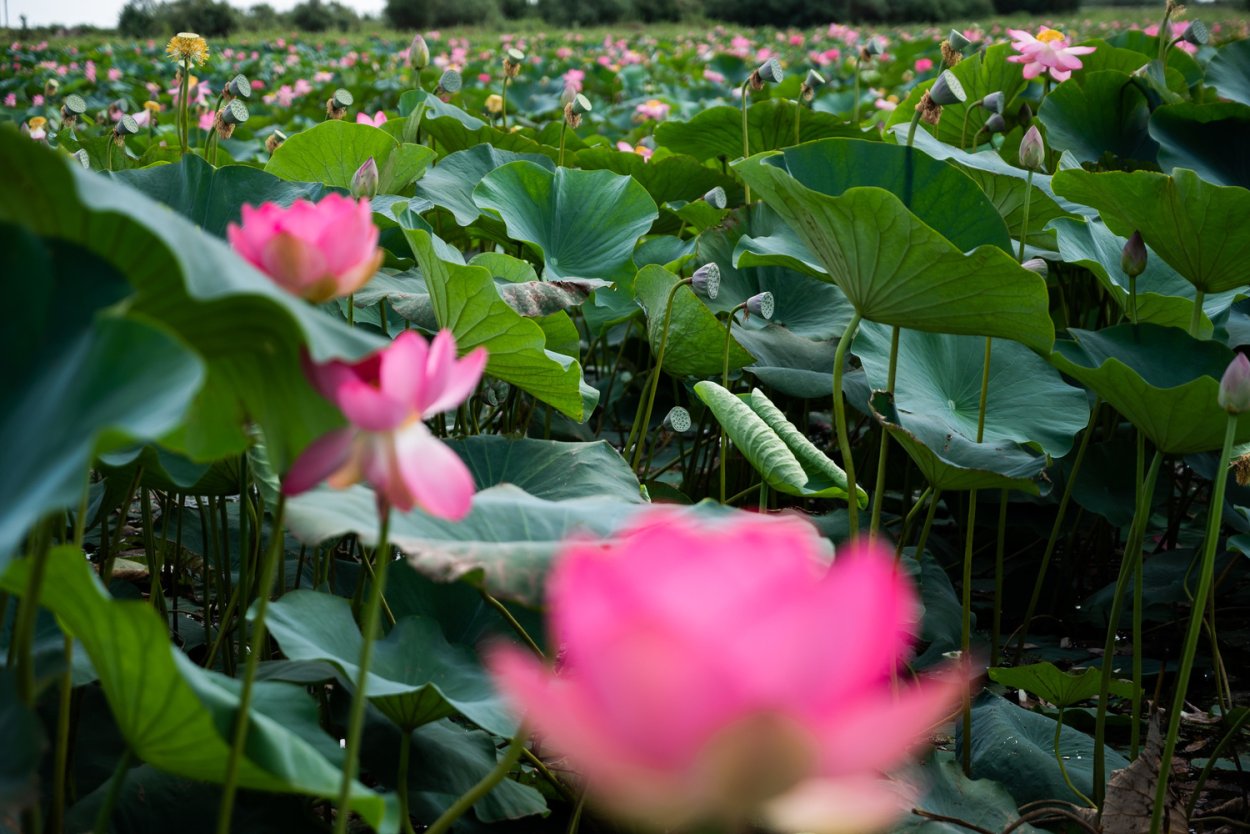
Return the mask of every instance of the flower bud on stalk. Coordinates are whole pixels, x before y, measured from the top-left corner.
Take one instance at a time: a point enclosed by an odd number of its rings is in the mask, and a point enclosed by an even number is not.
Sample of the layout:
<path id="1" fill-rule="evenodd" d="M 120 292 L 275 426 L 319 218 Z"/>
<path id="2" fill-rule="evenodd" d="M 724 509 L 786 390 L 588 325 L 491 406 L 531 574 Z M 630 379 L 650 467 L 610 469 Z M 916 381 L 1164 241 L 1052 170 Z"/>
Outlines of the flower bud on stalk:
<path id="1" fill-rule="evenodd" d="M 379 172 L 374 157 L 369 157 L 358 169 L 352 177 L 350 191 L 353 197 L 370 199 L 376 196 L 379 182 Z"/>
<path id="2" fill-rule="evenodd" d="M 44 91 L 45 100 L 56 96 L 59 90 L 60 82 L 55 78 L 50 78 L 45 82 Z"/>
<path id="3" fill-rule="evenodd" d="M 1144 272 L 1147 264 L 1147 251 L 1143 240 L 1139 231 L 1134 231 L 1123 248 L 1121 258 L 1122 271 L 1131 278 L 1136 278 Z"/>
<path id="4" fill-rule="evenodd" d="M 430 62 L 430 51 L 427 43 L 421 34 L 416 34 L 412 40 L 409 50 L 408 62 L 411 68 L 419 72 L 429 66 Z"/>
<path id="5" fill-rule="evenodd" d="M 1043 139 L 1039 130 L 1034 124 L 1026 132 L 1020 144 L 1019 151 L 1019 159 L 1021 166 L 1032 171 L 1039 172 L 1044 171 L 1046 151 Z"/>
<path id="6" fill-rule="evenodd" d="M 1250 363 L 1244 354 L 1238 353 L 1228 367 L 1221 380 L 1217 399 L 1220 406 L 1229 414 L 1237 415 L 1250 411 Z"/>
<path id="7" fill-rule="evenodd" d="M 778 60 L 774 58 L 770 58 L 753 71 L 749 80 L 751 89 L 757 91 L 762 90 L 766 83 L 780 83 L 784 77 L 784 72 Z"/>
<path id="8" fill-rule="evenodd" d="M 350 92 L 344 89 L 337 89 L 331 97 L 327 100 L 326 111 L 328 119 L 341 120 L 346 116 L 347 110 L 354 102 L 354 98 Z"/>
<path id="9" fill-rule="evenodd" d="M 718 265 L 714 262 L 710 262 L 698 268 L 691 276 L 691 285 L 694 290 L 704 295 L 710 300 L 715 300 L 718 296 L 721 280 L 721 273 Z"/>

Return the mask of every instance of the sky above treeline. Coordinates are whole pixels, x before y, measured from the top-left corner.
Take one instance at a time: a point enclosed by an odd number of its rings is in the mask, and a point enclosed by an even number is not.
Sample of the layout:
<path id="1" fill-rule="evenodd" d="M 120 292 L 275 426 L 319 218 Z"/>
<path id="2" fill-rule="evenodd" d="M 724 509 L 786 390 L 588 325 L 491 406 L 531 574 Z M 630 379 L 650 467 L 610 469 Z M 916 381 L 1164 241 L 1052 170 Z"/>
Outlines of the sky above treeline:
<path id="1" fill-rule="evenodd" d="M 113 27 L 126 0 L 0 0 L 0 12 L 7 12 L 7 19 L 0 21 L 16 29 L 20 24 L 20 15 L 26 14 L 28 25 L 39 26 L 57 23 L 69 25 L 90 24 L 101 27 Z M 379 14 L 382 8 L 384 0 L 339 0 L 361 13 Z M 287 10 L 297 4 L 300 0 L 268 0 L 269 4 L 280 11 Z M 235 2 L 236 6 L 245 7 L 253 4 L 249 2 Z"/>

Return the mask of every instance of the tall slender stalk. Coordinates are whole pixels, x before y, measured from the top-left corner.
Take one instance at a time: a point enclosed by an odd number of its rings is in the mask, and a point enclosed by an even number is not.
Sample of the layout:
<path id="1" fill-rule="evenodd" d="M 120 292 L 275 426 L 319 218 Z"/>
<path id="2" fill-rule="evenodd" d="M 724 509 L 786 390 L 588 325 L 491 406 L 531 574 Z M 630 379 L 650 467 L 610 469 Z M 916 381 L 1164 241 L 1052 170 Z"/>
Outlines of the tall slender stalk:
<path id="1" fill-rule="evenodd" d="M 729 385 L 729 352 L 732 341 L 732 327 L 737 312 L 746 308 L 747 304 L 743 302 L 730 310 L 726 322 L 726 332 L 722 356 L 722 386 L 728 391 Z M 719 442 L 719 497 L 722 504 L 726 503 L 726 482 L 727 470 L 728 436 L 723 424 L 720 429 Z"/>
<path id="2" fill-rule="evenodd" d="M 1230 459 L 1237 428 L 1237 415 L 1231 413 L 1227 416 L 1225 433 L 1218 464 L 1215 471 L 1208 511 L 1208 521 L 1200 569 L 1198 587 L 1194 597 L 1190 619 L 1186 634 L 1161 760 L 1165 763 L 1170 763 L 1176 747 L 1185 700 L 1207 603 L 1213 585 L 1215 557 L 1222 520 L 1223 506 Z M 1151 834 L 1158 834 L 1165 809 L 1171 768 L 1165 765 L 1160 771 L 1156 788 L 1151 824 Z"/>
<path id="3" fill-rule="evenodd" d="M 835 426 L 843 467 L 847 476 L 848 514 L 851 539 L 857 538 L 859 533 L 857 493 L 854 463 L 849 437 L 842 388 L 845 361 L 847 352 L 862 319 L 861 313 L 857 309 L 838 342 L 834 359 L 832 390 L 832 398 Z"/>
<path id="4" fill-rule="evenodd" d="M 650 385 L 640 423 L 636 427 L 638 431 L 638 439 L 634 451 L 632 467 L 641 481 L 643 474 L 640 468 L 642 462 L 648 428 L 660 379 L 662 375 L 672 311 L 676 295 L 680 288 L 693 282 L 691 278 L 685 278 L 677 281 L 670 289 L 666 297 L 664 316 L 654 372 L 650 381 Z"/>
<path id="5" fill-rule="evenodd" d="M 458 819 L 505 778 L 520 758 L 529 734 L 528 729 L 523 726 L 518 728 L 503 756 L 497 761 L 496 766 L 460 797 L 426 830 L 425 834 L 445 834 Z"/>
<path id="6" fill-rule="evenodd" d="M 889 447 L 889 432 L 882 426 L 878 457 L 878 464 L 871 507 L 870 534 L 875 535 L 879 532 Z M 887 379 L 886 393 L 893 398 L 896 378 L 900 330 L 899 326 L 894 326 L 892 330 Z"/>
<path id="7" fill-rule="evenodd" d="M 748 90 L 750 78 L 741 85 L 741 110 L 743 153 L 744 160 L 750 156 L 749 145 L 749 123 L 747 106 Z M 751 202 L 751 193 L 749 184 L 744 185 L 745 205 L 749 206 Z"/>

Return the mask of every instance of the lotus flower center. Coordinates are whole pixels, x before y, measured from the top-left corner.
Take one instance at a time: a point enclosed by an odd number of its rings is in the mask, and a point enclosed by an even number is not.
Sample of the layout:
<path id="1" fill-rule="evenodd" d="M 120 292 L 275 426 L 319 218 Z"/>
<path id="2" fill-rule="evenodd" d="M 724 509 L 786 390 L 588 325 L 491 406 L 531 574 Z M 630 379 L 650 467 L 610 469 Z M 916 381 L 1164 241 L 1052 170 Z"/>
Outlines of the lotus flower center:
<path id="1" fill-rule="evenodd" d="M 1065 36 L 1060 32 L 1049 28 L 1045 28 L 1035 37 L 1040 41 L 1048 43 L 1065 40 Z"/>

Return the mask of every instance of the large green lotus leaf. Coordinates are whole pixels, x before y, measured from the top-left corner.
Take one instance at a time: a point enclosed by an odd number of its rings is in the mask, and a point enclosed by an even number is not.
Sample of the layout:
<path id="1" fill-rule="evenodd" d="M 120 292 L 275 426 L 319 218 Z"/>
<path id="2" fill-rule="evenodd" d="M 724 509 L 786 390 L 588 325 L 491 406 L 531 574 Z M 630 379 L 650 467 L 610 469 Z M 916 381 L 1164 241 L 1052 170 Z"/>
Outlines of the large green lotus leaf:
<path id="1" fill-rule="evenodd" d="M 1237 289 L 1250 282 L 1246 267 L 1250 260 L 1250 232 L 1243 220 L 1250 215 L 1250 189 L 1208 184 L 1192 171 L 1177 168 L 1171 176 L 1145 171 L 1092 173 L 1081 170 L 1065 170 L 1054 175 L 1053 184 L 1058 193 L 1097 209 L 1111 231 L 1126 238 L 1137 229 L 1147 245 L 1196 287 L 1208 294 Z"/>
<path id="2" fill-rule="evenodd" d="M 1250 187 L 1250 162 L 1243 150 L 1250 146 L 1250 106 L 1233 102 L 1191 103 L 1185 102 L 1158 107 L 1150 118 L 1149 133 L 1160 145 L 1158 161 L 1164 171 L 1182 168 L 1193 170 L 1203 179 L 1216 185 Z"/>
<path id="3" fill-rule="evenodd" d="M 1072 340 L 1058 341 L 1049 360 L 1060 370 L 1090 388 L 1120 412 L 1166 454 L 1184 454 L 1220 449 L 1228 415 L 1217 403 L 1218 383 L 1234 354 L 1221 343 L 1193 339 L 1184 330 L 1150 324 L 1122 324 L 1096 332 L 1070 329 Z M 1250 416 L 1238 417 L 1237 443 L 1250 441 Z"/>
<path id="4" fill-rule="evenodd" d="M 783 268 L 825 281 L 829 275 L 819 263 L 817 258 L 791 227 L 778 218 L 776 223 L 754 223 L 752 231 L 756 234 L 740 236 L 733 252 L 731 261 L 735 267 L 742 268 L 775 266 Z M 774 219 L 777 215 L 763 202 L 755 205 L 765 208 Z M 757 232 L 755 226 L 765 226 Z"/>
<path id="5" fill-rule="evenodd" d="M 486 143 L 452 153 L 441 159 L 416 184 L 416 195 L 425 197 L 438 206 L 452 212 L 458 224 L 465 227 L 481 217 L 481 209 L 473 202 L 473 189 L 487 174 L 504 165 L 520 160 L 529 161 L 554 172 L 555 164 L 545 156 L 538 154 L 523 154 L 500 150 Z"/>
<path id="6" fill-rule="evenodd" d="M 1021 266 L 1000 248 L 983 244 L 966 255 L 909 211 L 895 195 L 876 187 L 851 188 L 836 198 L 810 190 L 759 155 L 735 164 L 744 179 L 789 223 L 858 310 L 868 320 L 921 330 L 1012 338 L 1040 351 L 1048 351 L 1054 339 L 1045 280 Z"/>
<path id="7" fill-rule="evenodd" d="M 1018 106 L 1016 99 L 1027 87 L 1019 65 L 1007 62 L 1007 57 L 1015 54 L 1009 44 L 1001 43 L 989 47 L 982 52 L 967 56 L 951 69 L 965 91 L 967 103 L 955 103 L 943 106 L 938 126 L 932 131 L 939 141 L 956 149 L 961 147 L 964 117 L 968 114 L 967 141 L 971 141 L 974 134 L 983 124 L 991 111 L 980 107 L 972 107 L 970 114 L 967 107 L 990 93 L 1000 91 L 1005 95 L 1005 111 L 1013 113 Z M 915 112 L 915 107 L 936 79 L 930 79 L 917 84 L 888 118 L 887 128 L 901 123 L 905 129 Z M 922 124 L 917 130 L 917 136 L 931 129 Z"/>
<path id="8" fill-rule="evenodd" d="M 664 370 L 675 376 L 710 376 L 722 373 L 725 345 L 726 327 L 687 285 L 678 288 L 674 297 L 664 357 Z M 652 353 L 657 357 L 664 330 L 666 301 L 680 277 L 660 266 L 650 265 L 639 271 L 635 279 L 635 292 L 647 313 L 647 331 Z M 754 358 L 731 337 L 728 360 L 730 369 L 735 370 L 751 363 Z"/>
<path id="9" fill-rule="evenodd" d="M 597 400 L 597 393 L 584 383 L 578 361 L 547 349 L 545 333 L 537 323 L 520 315 L 501 298 L 489 271 L 481 267 L 459 265 L 442 260 L 435 253 L 430 235 L 421 229 L 406 229 L 405 234 L 421 267 L 439 326 L 452 330 L 462 353 L 480 345 L 489 350 L 487 373 L 515 385 L 581 423 L 588 418 Z"/>
<path id="10" fill-rule="evenodd" d="M 1128 278 L 1121 269 L 1121 255 L 1127 239 L 1115 235 L 1098 219 L 1082 220 L 1062 217 L 1053 224 L 1060 255 L 1065 262 L 1080 265 L 1090 270 L 1123 310 L 1127 310 L 1129 293 Z M 1195 288 L 1157 255 L 1149 253 L 1145 270 L 1136 280 L 1138 321 L 1187 329 L 1192 317 Z M 1204 296 L 1200 335 L 1209 336 L 1213 329 L 1211 319 L 1228 309 L 1237 296 L 1236 290 Z"/>
<path id="11" fill-rule="evenodd" d="M 647 160 L 634 152 L 624 152 L 611 148 L 588 148 L 577 153 L 574 161 L 579 168 L 590 170 L 608 170 L 617 174 L 631 176 L 643 186 L 658 205 L 683 200 L 688 201 L 697 200 L 713 188 L 719 186 L 725 190 L 731 205 L 741 198 L 738 193 L 742 189 L 732 177 L 706 166 L 692 156 L 677 154 Z"/>
<path id="12" fill-rule="evenodd" d="M 0 458 L 4 459 L 5 476 L 0 483 L 0 572 L 30 526 L 51 511 L 78 505 L 93 456 L 125 446 L 129 439 L 155 440 L 182 424 L 205 380 L 203 362 L 166 330 L 141 317 L 125 317 L 123 301 L 133 290 L 113 266 L 80 246 L 62 241 L 47 241 L 9 223 L 0 223 L 0 273 L 27 279 L 8 282 L 8 300 L 16 313 L 0 334 L 0 350 L 6 358 L 3 385 L 5 393 L 0 411 Z"/>
<path id="13" fill-rule="evenodd" d="M 1018 803 L 1058 799 L 1073 802 L 1080 801 L 1065 784 L 1054 754 L 1055 720 L 1014 705 L 999 696 L 987 694 L 977 699 L 972 708 L 972 773 L 974 777 L 993 779 L 1003 784 Z M 1093 761 L 1094 739 L 1072 727 L 1065 727 L 1062 732 L 1059 749 L 1069 776 L 1077 789 L 1087 796 L 1093 795 Z M 1107 772 L 1129 766 L 1128 760 L 1109 746 L 1105 751 Z M 957 737 L 957 744 L 962 746 L 963 738 Z"/>
<path id="14" fill-rule="evenodd" d="M 685 154 L 702 161 L 715 160 L 728 161 L 741 158 L 743 154 L 741 109 L 735 106 L 718 106 L 702 110 L 688 121 L 673 120 L 661 123 L 655 130 L 656 143 L 676 154 Z M 772 99 L 748 106 L 748 132 L 751 154 L 794 145 L 794 103 L 788 100 Z M 835 136 L 862 136 L 861 132 L 836 115 L 804 108 L 800 120 L 800 140 L 804 142 Z"/>
<path id="15" fill-rule="evenodd" d="M 1082 72 L 1072 82 L 1058 85 L 1043 102 L 1037 116 L 1045 126 L 1048 145 L 1056 150 L 1072 152 L 1081 162 L 1097 162 L 1109 155 L 1120 160 L 1146 163 L 1155 161 L 1158 145 L 1149 134 L 1150 110 L 1146 97 L 1130 76 L 1118 71 Z"/>
<path id="16" fill-rule="evenodd" d="M 240 165 L 232 165 L 216 168 L 198 156 L 189 153 L 177 164 L 160 165 L 114 174 L 114 178 L 166 205 L 209 233 L 225 238 L 228 222 L 240 223 L 243 204 L 277 203 L 286 207 L 299 198 L 316 202 L 331 191 L 319 182 L 291 182 L 256 168 Z"/>
<path id="17" fill-rule="evenodd" d="M 217 783 L 224 781 L 233 723 L 238 709 L 238 681 L 198 668 L 169 642 L 166 626 L 148 602 L 113 600 L 92 573 L 78 548 L 63 546 L 48 552 L 42 604 L 55 614 L 66 632 L 78 638 L 92 661 L 120 731 L 133 754 L 156 768 L 188 778 Z M 283 793 L 298 793 L 330 799 L 337 797 L 341 778 L 339 766 L 287 724 L 257 708 L 250 711 L 248 741 L 238 772 L 240 787 Z M 350 807 L 377 829 L 394 832 L 398 821 L 388 799 L 355 782 Z M 20 593 L 26 586 L 32 565 L 29 558 L 12 564 L 0 583 L 7 591 Z M 278 684 L 260 684 L 266 691 L 278 686 L 312 708 L 311 701 L 301 691 Z M 258 700 L 274 696 L 267 692 L 258 694 Z"/>
<path id="18" fill-rule="evenodd" d="M 525 161 L 506 164 L 487 175 L 474 190 L 474 201 L 480 208 L 494 211 L 503 219 L 511 238 L 532 244 L 544 259 L 543 279 L 579 277 L 619 280 L 633 277 L 632 252 L 640 237 L 647 232 L 659 214 L 655 204 L 644 188 L 629 177 L 605 171 L 583 171 L 560 168 L 554 172 Z"/>
<path id="19" fill-rule="evenodd" d="M 384 344 L 378 337 L 343 323 L 282 290 L 231 251 L 229 247 L 165 207 L 130 188 L 72 165 L 45 147 L 0 130 L 0 155 L 11 162 L 10 174 L 0 182 L 0 218 L 42 234 L 79 243 L 116 267 L 137 291 L 129 310 L 162 324 L 203 358 L 208 378 L 182 428 L 162 442 L 196 460 L 214 460 L 242 451 L 252 441 L 244 427 L 251 421 L 263 426 L 275 464 L 280 470 L 314 438 L 342 423 L 342 416 L 306 382 L 300 358 L 305 347 L 313 360 L 352 359 Z"/>
<path id="20" fill-rule="evenodd" d="M 403 551 L 414 568 L 435 581 L 447 583 L 462 579 L 487 589 L 493 596 L 533 606 L 541 604 L 548 565 L 567 539 L 574 535 L 609 538 L 643 511 L 648 511 L 649 505 L 623 501 L 618 498 L 593 495 L 569 500 L 553 501 L 533 496 L 508 483 L 477 492 L 470 514 L 460 522 L 446 521 L 416 510 L 392 514 L 391 542 Z M 313 545 L 354 532 L 367 547 L 376 542 L 377 514 L 375 493 L 361 485 L 338 491 L 323 486 L 287 501 L 288 528 L 302 541 Z M 675 511 L 712 523 L 736 511 L 708 501 Z M 823 541 L 812 528 L 813 544 L 824 549 Z"/>
<path id="21" fill-rule="evenodd" d="M 337 120 L 327 120 L 308 130 L 294 134 L 275 150 L 264 170 L 283 179 L 301 182 L 317 182 L 342 188 L 350 188 L 353 176 L 362 164 L 372 157 L 379 170 L 379 193 L 396 193 L 421 175 L 437 154 L 421 145 L 401 144 L 384 131 L 374 126 Z"/>
<path id="22" fill-rule="evenodd" d="M 375 643 L 373 661 L 364 689 L 371 702 L 400 727 L 410 729 L 457 713 L 499 736 L 511 736 L 517 725 L 491 683 L 490 677 L 470 649 L 448 643 L 437 622 L 425 616 L 400 617 L 387 635 Z M 358 660 L 363 642 L 349 600 L 330 594 L 311 591 L 292 591 L 271 605 L 267 622 L 285 657 L 295 661 L 329 661 L 353 683 L 359 680 Z"/>
<path id="23" fill-rule="evenodd" d="M 902 446 L 930 485 L 944 491 L 962 491 L 974 489 L 1007 489 L 1036 494 L 1040 491 L 1038 482 L 1046 465 L 1046 457 L 1032 453 L 1009 441 L 977 443 L 961 434 L 948 432 L 943 421 L 922 413 L 901 415 L 895 410 L 890 397 L 883 392 L 877 392 L 870 400 L 870 411 L 879 424 Z"/>
<path id="24" fill-rule="evenodd" d="M 524 154 L 542 154 L 555 162 L 559 153 L 558 148 L 545 145 L 519 132 L 505 131 L 490 125 L 452 104 L 444 102 L 423 90 L 410 90 L 402 95 L 399 102 L 399 112 L 405 116 L 410 116 L 425 102 L 425 108 L 420 127 L 421 132 L 432 136 L 440 148 L 447 152 L 456 152 L 487 144 L 499 149 Z M 399 120 L 395 120 L 396 129 L 402 130 Z"/>
<path id="25" fill-rule="evenodd" d="M 187 495 L 206 496 L 226 496 L 239 494 L 242 475 L 239 455 L 206 464 L 194 462 L 184 456 L 155 444 L 146 444 L 99 455 L 96 466 L 124 491 L 140 468 L 140 485 L 165 492 L 180 492 Z"/>
<path id="26" fill-rule="evenodd" d="M 1250 106 L 1250 40 L 1240 39 L 1224 44 L 1206 66 L 1206 83 L 1214 87 L 1221 97 Z"/>
<path id="27" fill-rule="evenodd" d="M 894 194 L 918 217 L 962 251 L 972 250 L 985 243 L 1010 250 L 1010 241 L 1005 223 L 990 200 L 967 175 L 953 166 L 931 158 L 922 152 L 902 146 L 854 139 L 834 138 L 805 144 L 762 157 L 764 162 L 787 172 L 806 188 L 835 198 L 851 188 L 866 186 L 881 188 Z"/>
<path id="28" fill-rule="evenodd" d="M 705 380 L 694 385 L 694 392 L 709 408 L 734 444 L 769 485 L 782 493 L 808 498 L 849 498 L 847 474 L 805 437 L 759 389 L 738 397 L 716 383 Z M 857 485 L 856 500 L 860 509 L 867 506 L 868 494 Z"/>
<path id="29" fill-rule="evenodd" d="M 628 503 L 643 503 L 639 482 L 619 452 L 605 441 L 583 442 L 565 442 L 524 438 L 510 438 L 494 435 L 482 435 L 447 442 L 466 463 L 479 490 L 507 482 L 535 496 L 554 501 L 571 499 L 591 495 L 615 498 Z"/>
<path id="30" fill-rule="evenodd" d="M 1089 409 L 1085 392 L 1064 382 L 1059 373 L 1042 358 L 1018 343 L 997 339 L 992 343 L 988 394 L 986 402 L 984 437 L 985 442 L 1035 443 L 1052 457 L 1063 457 L 1070 449 L 1074 436 L 1087 425 Z M 905 423 L 921 418 L 941 424 L 946 431 L 976 441 L 985 347 L 984 338 L 901 330 L 893 404 Z M 851 349 L 860 359 L 873 389 L 885 389 L 887 382 L 892 328 L 872 323 L 863 323 Z"/>
<path id="31" fill-rule="evenodd" d="M 1097 699 L 1100 693 L 1101 671 L 1094 667 L 1087 667 L 1080 674 L 1062 671 L 1049 661 L 1014 667 L 996 667 L 988 669 L 988 675 L 992 680 L 1005 686 L 1024 690 L 1037 696 L 1047 702 L 1061 708 L 1073 706 L 1082 701 Z M 1133 694 L 1133 682 L 1124 680 L 1111 680 L 1109 693 L 1124 698 L 1131 698 Z"/>
<path id="32" fill-rule="evenodd" d="M 1087 56 L 1081 56 L 1083 66 L 1091 70 L 1116 69 L 1131 73 L 1148 64 L 1156 68 L 1159 63 L 1157 59 L 1159 44 L 1157 37 L 1148 35 L 1139 29 L 1120 32 L 1106 40 L 1094 39 L 1083 41 L 1081 45 L 1095 46 L 1095 51 Z M 1167 51 L 1166 88 L 1177 93 L 1183 93 L 1202 82 L 1203 70 L 1196 60 L 1182 49 L 1174 48 Z"/>
<path id="33" fill-rule="evenodd" d="M 0 817 L 18 818 L 19 812 L 39 796 L 39 766 L 46 748 L 46 740 L 38 716 L 24 704 L 17 691 L 15 671 L 8 669 L 0 669 L 0 738 L 5 738 L 5 754 L 0 760 Z"/>
<path id="34" fill-rule="evenodd" d="M 964 775 L 961 765 L 948 753 L 938 752 L 917 771 L 925 792 L 916 808 L 978 826 L 981 830 L 1000 831 L 1020 818 L 1016 803 L 1003 785 L 990 779 L 970 779 Z M 900 820 L 894 831 L 912 834 L 965 834 L 970 829 L 953 824 L 914 816 Z M 1039 834 L 1039 830 L 1024 822 L 1011 829 L 1022 834 Z"/>

